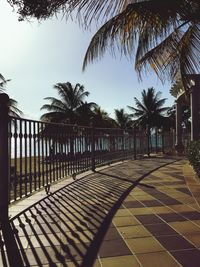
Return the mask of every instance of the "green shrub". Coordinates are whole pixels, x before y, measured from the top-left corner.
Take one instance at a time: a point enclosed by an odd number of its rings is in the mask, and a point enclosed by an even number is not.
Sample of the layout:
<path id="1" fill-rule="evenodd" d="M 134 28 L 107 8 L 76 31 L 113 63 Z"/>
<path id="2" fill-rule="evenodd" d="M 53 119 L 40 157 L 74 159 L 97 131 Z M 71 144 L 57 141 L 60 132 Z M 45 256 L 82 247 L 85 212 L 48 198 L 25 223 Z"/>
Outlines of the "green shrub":
<path id="1" fill-rule="evenodd" d="M 195 171 L 199 178 L 200 178 L 200 141 L 191 141 L 188 146 L 187 152 L 187 156 L 190 163 L 193 167 Z"/>

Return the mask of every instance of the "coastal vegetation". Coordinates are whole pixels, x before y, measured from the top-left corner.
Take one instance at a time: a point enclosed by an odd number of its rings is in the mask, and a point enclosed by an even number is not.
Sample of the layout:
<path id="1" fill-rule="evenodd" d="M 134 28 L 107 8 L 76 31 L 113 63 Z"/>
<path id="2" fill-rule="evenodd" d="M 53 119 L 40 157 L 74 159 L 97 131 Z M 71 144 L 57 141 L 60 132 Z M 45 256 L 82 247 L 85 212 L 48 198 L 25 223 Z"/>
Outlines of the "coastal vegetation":
<path id="1" fill-rule="evenodd" d="M 141 94 L 141 101 L 135 97 L 134 99 L 136 107 L 128 106 L 129 110 L 133 113 L 129 114 L 125 112 L 124 108 L 114 109 L 114 119 L 103 109 L 97 104 L 93 102 L 86 102 L 85 99 L 89 96 L 89 92 L 85 90 L 84 86 L 78 83 L 74 86 L 69 82 L 64 83 L 59 83 L 54 86 L 58 94 L 58 98 L 52 97 L 48 97 L 44 98 L 50 102 L 42 106 L 40 109 L 48 111 L 41 116 L 41 120 L 49 122 L 63 123 L 90 126 L 92 121 L 96 127 L 109 128 L 120 128 L 126 130 L 131 129 L 135 126 L 140 126 L 145 129 L 148 124 L 149 130 L 154 127 L 165 127 L 167 122 L 168 117 L 165 115 L 169 108 L 164 106 L 166 99 L 161 97 L 161 92 L 156 92 L 154 88 L 148 88 L 147 90 L 143 90 Z"/>
<path id="2" fill-rule="evenodd" d="M 18 103 L 15 99 L 11 98 L 9 98 L 8 108 L 9 110 L 9 115 L 15 117 L 20 117 L 24 114 L 23 113 L 18 107 Z M 11 80 L 9 79 L 5 79 L 3 75 L 1 73 L 0 75 L 0 93 L 6 93 L 6 87 L 7 83 Z"/>
<path id="3" fill-rule="evenodd" d="M 74 86 L 69 82 L 64 83 L 57 83 L 54 87 L 58 94 L 59 98 L 51 97 L 46 97 L 45 100 L 47 100 L 51 103 L 42 105 L 41 110 L 47 110 L 47 113 L 44 113 L 41 117 L 42 120 L 50 122 L 57 122 L 63 123 L 74 124 L 78 122 L 78 121 L 85 122 L 87 121 L 91 114 L 91 109 L 97 105 L 91 102 L 91 103 L 84 102 L 85 98 L 89 96 L 89 92 L 85 90 L 84 86 L 78 83 Z"/>
<path id="4" fill-rule="evenodd" d="M 199 178 L 200 178 L 200 142 L 199 140 L 197 141 L 191 141 L 188 146 L 187 151 L 187 156 L 190 163 Z"/>

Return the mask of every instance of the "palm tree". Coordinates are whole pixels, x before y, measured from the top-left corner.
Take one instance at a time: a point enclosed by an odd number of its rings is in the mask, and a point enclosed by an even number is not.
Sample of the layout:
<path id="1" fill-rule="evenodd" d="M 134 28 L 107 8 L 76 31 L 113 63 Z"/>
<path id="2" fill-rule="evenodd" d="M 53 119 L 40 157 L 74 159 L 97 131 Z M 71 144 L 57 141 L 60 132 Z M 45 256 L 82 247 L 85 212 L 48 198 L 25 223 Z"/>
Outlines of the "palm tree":
<path id="1" fill-rule="evenodd" d="M 147 91 L 145 90 L 142 91 L 142 97 L 140 102 L 136 97 L 134 98 L 136 106 L 136 108 L 134 107 L 128 106 L 129 109 L 133 112 L 132 116 L 136 118 L 135 123 L 137 125 L 139 125 L 146 129 L 147 126 L 150 128 L 163 125 L 162 124 L 162 120 L 164 117 L 164 113 L 170 108 L 166 107 L 163 107 L 164 104 L 166 100 L 166 98 L 161 99 L 160 96 L 161 96 L 161 92 L 159 92 L 155 93 L 155 89 L 152 87 L 153 88 L 148 88 Z"/>
<path id="2" fill-rule="evenodd" d="M 110 128 L 115 127 L 116 125 L 115 121 L 111 118 L 109 116 L 107 112 L 100 107 L 98 106 L 96 106 L 93 111 L 93 119 L 94 125 L 95 127 Z"/>
<path id="3" fill-rule="evenodd" d="M 102 56 L 108 47 L 112 50 L 118 48 L 125 54 L 132 54 L 136 51 L 135 69 L 140 73 L 143 68 L 152 69 L 157 73 L 160 78 L 168 77 L 172 80 L 181 72 L 183 78 L 188 74 L 192 74 L 199 73 L 200 67 L 199 63 L 200 53 L 200 0 L 168 0 L 166 1 L 154 0 L 90 0 L 86 1 L 82 0 L 66 0 L 62 1 L 58 0 L 50 1 L 34 1 L 22 0 L 18 1 L 10 0 L 10 3 L 17 6 L 22 19 L 32 17 L 39 19 L 45 19 L 51 16 L 57 12 L 62 11 L 68 14 L 74 11 L 78 11 L 79 18 L 82 19 L 84 25 L 89 26 L 93 20 L 106 22 L 96 33 L 92 39 L 86 54 L 83 67 L 85 68 L 88 63 Z"/>
<path id="4" fill-rule="evenodd" d="M 92 106 L 93 103 L 90 103 L 84 104 L 85 97 L 89 96 L 89 92 L 84 90 L 84 86 L 78 83 L 74 86 L 69 82 L 65 83 L 58 83 L 53 87 L 57 90 L 59 97 L 60 98 L 51 97 L 47 97 L 44 99 L 50 101 L 50 104 L 46 104 L 42 106 L 41 110 L 47 110 L 48 112 L 42 115 L 41 119 L 46 121 L 55 122 L 69 123 L 73 124 L 79 122 L 77 121 L 79 117 L 78 112 L 80 112 L 81 106 L 83 109 L 83 106 L 87 107 Z"/>
<path id="5" fill-rule="evenodd" d="M 97 104 L 93 102 L 89 102 L 89 103 L 85 101 L 86 102 L 84 102 L 78 107 L 76 111 L 78 119 L 78 124 L 84 126 L 89 126 L 91 122 L 91 120 L 94 116 L 94 112 L 93 111 L 97 106 Z"/>
<path id="6" fill-rule="evenodd" d="M 132 114 L 136 119 L 134 122 L 136 126 L 141 126 L 142 128 L 147 130 L 148 146 L 148 155 L 150 155 L 150 146 L 149 148 L 150 134 L 151 128 L 156 127 L 160 127 L 164 125 L 166 121 L 164 115 L 163 117 L 164 113 L 169 109 L 167 107 L 163 107 L 164 104 L 166 100 L 165 98 L 161 99 L 160 97 L 161 93 L 160 92 L 156 93 L 154 88 L 148 88 L 147 91 L 145 90 L 142 91 L 142 97 L 140 102 L 136 97 L 134 98 L 136 106 L 136 108 L 134 107 L 128 106 L 128 108 L 134 113 Z"/>
<path id="7" fill-rule="evenodd" d="M 9 98 L 8 107 L 8 112 L 10 116 L 16 117 L 20 117 L 23 113 L 17 106 L 18 106 L 18 102 L 15 100 L 11 98 Z M 11 80 L 9 79 L 6 80 L 2 74 L 1 73 L 0 76 L 0 93 L 5 93 L 6 89 L 6 87 L 7 83 Z"/>
<path id="8" fill-rule="evenodd" d="M 124 109 L 122 108 L 120 109 L 116 109 L 114 110 L 115 114 L 115 120 L 117 124 L 117 126 L 121 128 L 122 129 L 127 129 L 131 128 L 132 121 L 131 120 L 131 116 L 129 114 L 125 113 Z"/>
<path id="9" fill-rule="evenodd" d="M 182 80 L 180 78 L 178 79 L 172 83 L 172 85 L 169 92 L 170 92 L 170 93 L 173 97 L 177 98 L 178 96 L 179 95 L 184 92 L 184 88 Z"/>

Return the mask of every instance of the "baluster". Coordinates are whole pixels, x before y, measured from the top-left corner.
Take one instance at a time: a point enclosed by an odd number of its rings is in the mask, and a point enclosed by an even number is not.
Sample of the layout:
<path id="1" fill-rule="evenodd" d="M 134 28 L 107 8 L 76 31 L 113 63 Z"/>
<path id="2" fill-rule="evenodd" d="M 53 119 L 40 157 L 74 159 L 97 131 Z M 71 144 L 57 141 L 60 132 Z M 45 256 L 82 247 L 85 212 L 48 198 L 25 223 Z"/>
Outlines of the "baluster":
<path id="1" fill-rule="evenodd" d="M 34 189 L 36 192 L 37 186 L 37 171 L 36 167 L 37 169 L 37 165 L 36 161 L 37 163 L 36 154 L 36 123 L 34 120 L 33 125 L 33 148 L 34 164 Z"/>
<path id="2" fill-rule="evenodd" d="M 20 148 L 19 146 L 20 152 L 20 175 L 19 173 L 20 177 L 20 192 L 19 194 L 21 199 L 23 193 L 22 188 L 23 179 L 22 178 L 23 175 L 22 170 L 22 137 L 23 139 L 22 130 L 22 120 L 20 120 L 19 135 L 19 139 L 20 145 L 19 143 Z"/>
<path id="3" fill-rule="evenodd" d="M 44 188 L 45 184 L 45 170 L 44 166 L 45 162 L 44 149 L 44 138 L 45 132 L 43 131 L 46 131 L 46 127 L 44 126 L 47 126 L 43 123 L 41 123 L 41 151 L 42 157 L 41 155 L 42 159 L 42 185 Z"/>
<path id="4" fill-rule="evenodd" d="M 40 163 L 41 159 L 40 150 L 41 135 L 40 122 L 37 122 L 37 137 L 38 151 L 37 155 L 38 159 L 38 171 L 37 169 L 38 175 L 38 188 L 42 187 L 41 186 L 41 164 L 40 166 L 41 162 Z"/>
<path id="5" fill-rule="evenodd" d="M 32 181 L 33 177 L 32 170 L 32 124 L 30 120 L 29 122 L 29 179 L 30 189 L 30 193 L 32 193 Z"/>
<path id="6" fill-rule="evenodd" d="M 24 172 L 25 178 L 24 180 L 25 184 L 25 194 L 27 197 L 27 182 L 28 178 L 27 175 L 28 177 L 27 172 L 27 122 L 25 119 L 24 124 L 24 163 L 25 167 L 24 165 L 25 174 Z"/>
<path id="7" fill-rule="evenodd" d="M 14 200 L 18 199 L 17 198 L 17 194 L 18 180 L 17 169 L 18 171 L 17 160 L 17 154 L 18 148 L 17 141 L 18 137 L 17 128 L 17 120 L 15 117 L 14 122 L 14 176 L 13 180 L 14 192 Z"/>

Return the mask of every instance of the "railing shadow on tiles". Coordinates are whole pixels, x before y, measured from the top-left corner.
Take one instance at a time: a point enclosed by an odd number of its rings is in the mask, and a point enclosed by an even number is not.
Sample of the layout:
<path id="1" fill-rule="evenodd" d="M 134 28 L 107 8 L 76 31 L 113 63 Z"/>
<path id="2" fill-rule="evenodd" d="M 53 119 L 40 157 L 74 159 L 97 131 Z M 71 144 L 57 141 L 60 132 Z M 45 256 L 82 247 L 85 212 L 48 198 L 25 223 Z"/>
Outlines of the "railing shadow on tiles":
<path id="1" fill-rule="evenodd" d="M 129 159 L 136 159 L 137 156 L 147 154 L 152 151 L 157 152 L 165 150 L 172 147 L 173 139 L 171 134 L 165 135 L 162 133 L 156 135 L 156 140 L 153 136 L 148 140 L 146 133 L 140 129 L 125 130 L 113 128 L 95 128 L 94 122 L 90 127 L 66 124 L 62 124 L 50 123 L 8 116 L 8 109 L 6 105 L 8 98 L 6 94 L 1 94 L 0 101 L 0 177 L 1 183 L 0 195 L 1 201 L 8 203 L 0 205 L 0 212 L 10 203 L 27 196 L 42 188 L 47 188 L 52 183 L 66 177 L 71 176 L 75 177 L 77 173 L 83 172 L 89 170 L 94 170 L 98 166 L 109 164 L 118 161 Z"/>

